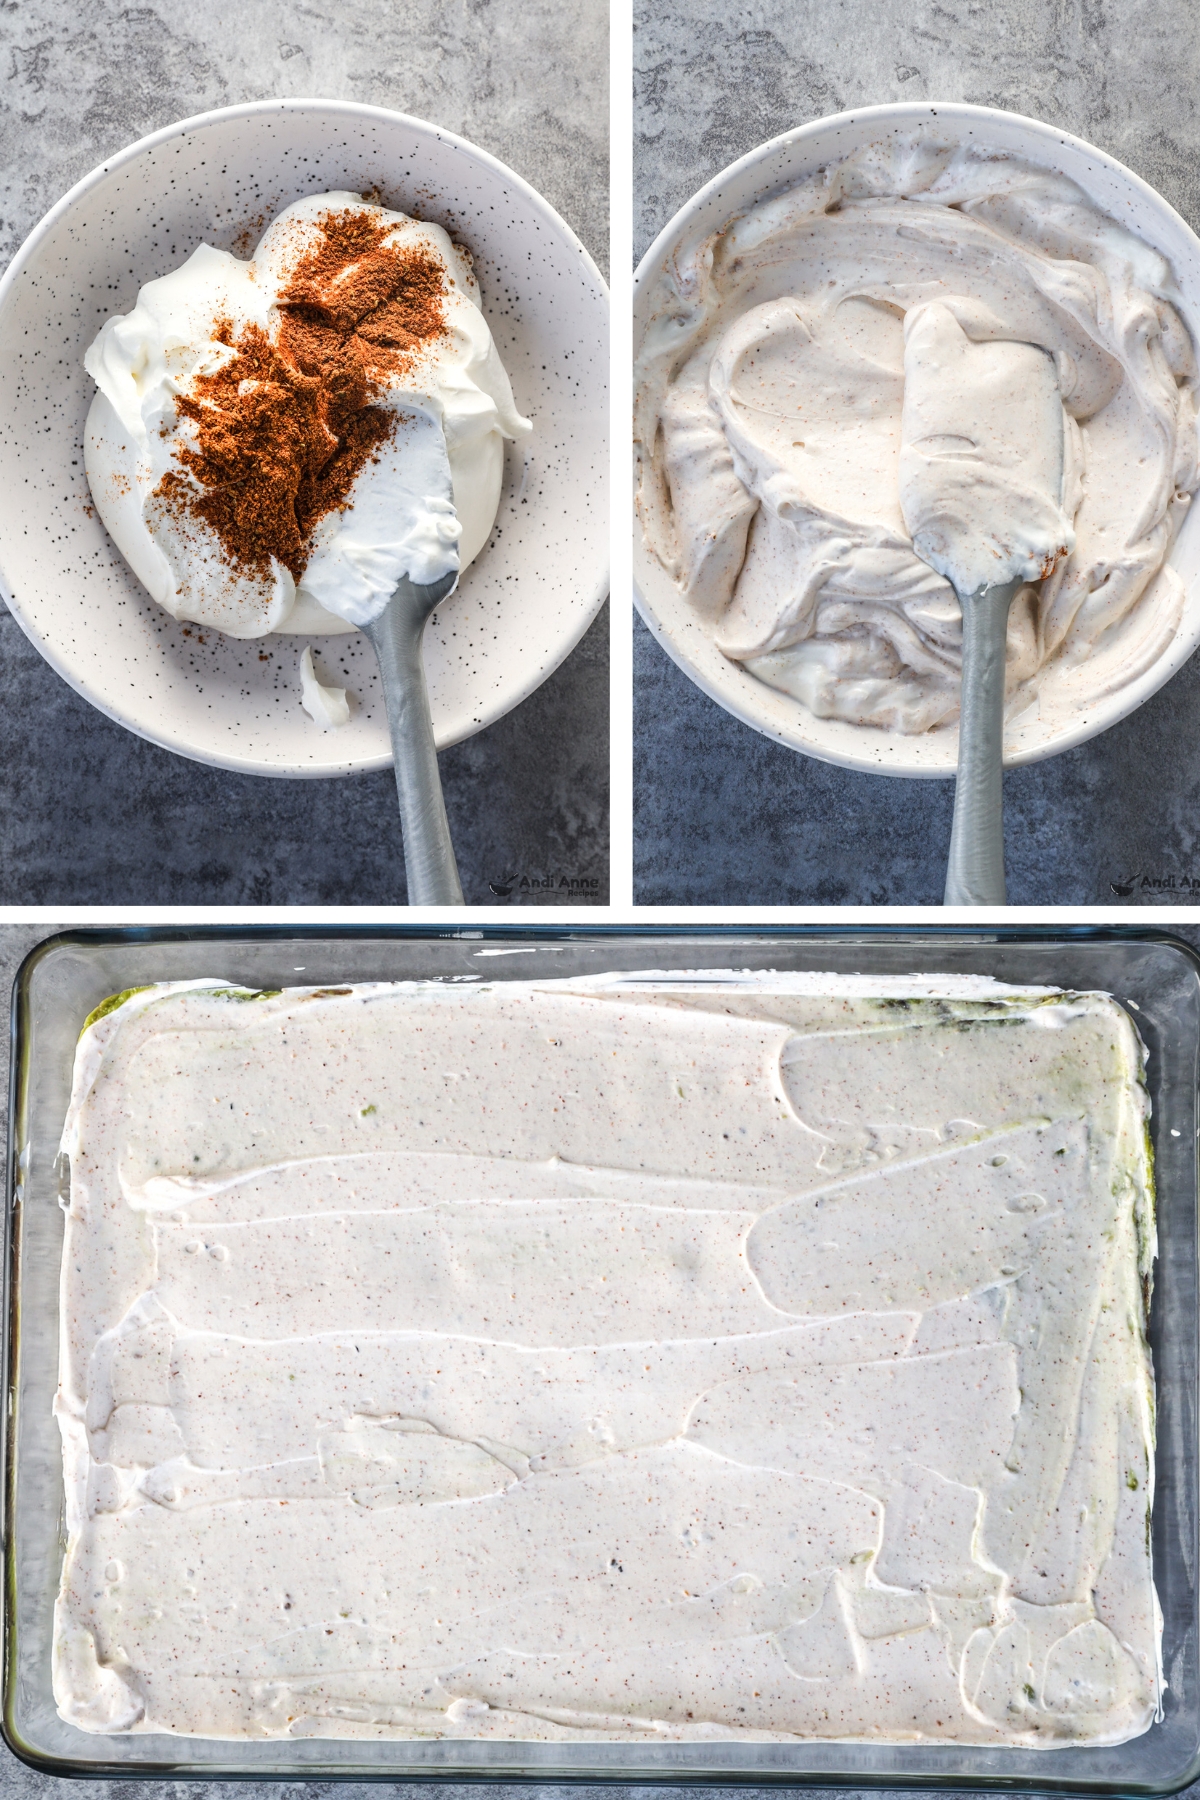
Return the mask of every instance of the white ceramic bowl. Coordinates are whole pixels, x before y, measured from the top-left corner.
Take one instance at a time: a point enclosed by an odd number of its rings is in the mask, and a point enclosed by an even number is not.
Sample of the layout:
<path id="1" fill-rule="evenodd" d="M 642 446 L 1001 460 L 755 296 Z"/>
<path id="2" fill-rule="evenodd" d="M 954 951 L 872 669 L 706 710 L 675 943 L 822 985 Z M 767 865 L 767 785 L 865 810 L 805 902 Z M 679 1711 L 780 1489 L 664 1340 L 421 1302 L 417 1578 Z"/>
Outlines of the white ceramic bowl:
<path id="1" fill-rule="evenodd" d="M 203 762 L 262 775 L 323 777 L 387 767 L 391 755 L 374 654 L 359 633 L 312 638 L 283 633 L 250 642 L 183 628 L 147 596 L 92 511 L 83 465 L 81 432 L 94 389 L 82 356 L 105 317 L 132 307 L 140 285 L 177 267 L 202 240 L 246 257 L 268 221 L 301 196 L 333 190 L 378 191 L 387 205 L 444 223 L 472 252 L 488 322 L 533 434 L 509 450 L 499 516 L 491 540 L 426 632 L 426 662 L 437 741 L 443 748 L 490 724 L 530 694 L 576 645 L 607 593 L 608 292 L 594 264 L 569 227 L 533 189 L 494 158 L 449 132 L 383 109 L 334 100 L 266 101 L 202 114 L 144 138 L 91 173 L 64 197 L 27 239 L 0 284 L 0 572 L 3 594 L 23 629 L 55 669 L 91 703 L 144 738 Z M 300 709 L 298 664 L 311 641 L 322 677 L 348 687 L 357 700 L 347 726 L 323 731 Z"/>
<path id="2" fill-rule="evenodd" d="M 661 269 L 682 243 L 704 236 L 769 196 L 866 145 L 935 122 L 940 132 L 960 132 L 1069 177 L 1108 213 L 1158 249 L 1172 264 L 1191 337 L 1200 346 L 1200 240 L 1161 196 L 1112 157 L 1051 126 L 993 108 L 955 103 L 910 102 L 871 107 L 819 120 L 764 144 L 715 177 L 672 220 L 647 252 L 635 276 L 634 344 L 640 346 L 648 321 L 649 297 Z M 933 778 L 954 775 L 957 758 L 957 729 L 951 726 L 917 737 L 815 717 L 795 699 L 768 687 L 717 650 L 682 593 L 646 546 L 635 524 L 634 571 L 636 603 L 664 649 L 703 691 L 728 711 L 763 734 L 820 760 L 871 772 Z M 1167 561 L 1184 581 L 1186 597 L 1179 629 L 1166 652 L 1135 678 L 1078 711 L 1069 728 L 1046 728 L 1029 712 L 1006 728 L 1005 765 L 1029 764 L 1071 748 L 1119 721 L 1160 688 L 1200 646 L 1200 500 L 1186 518 Z"/>

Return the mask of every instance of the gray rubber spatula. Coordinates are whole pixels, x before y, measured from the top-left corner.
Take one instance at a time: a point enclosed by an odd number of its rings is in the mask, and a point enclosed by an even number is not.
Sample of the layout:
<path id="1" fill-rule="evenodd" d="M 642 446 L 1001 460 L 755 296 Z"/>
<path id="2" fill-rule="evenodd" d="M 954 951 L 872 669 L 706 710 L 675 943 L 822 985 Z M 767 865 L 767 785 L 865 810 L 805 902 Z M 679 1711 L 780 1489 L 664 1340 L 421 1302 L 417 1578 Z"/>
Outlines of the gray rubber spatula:
<path id="1" fill-rule="evenodd" d="M 1064 434 L 1062 401 L 1052 358 L 1035 344 L 971 339 L 948 304 L 933 301 L 907 314 L 905 325 L 905 378 L 900 475 L 901 508 L 917 554 L 954 584 L 963 615 L 962 679 L 956 795 L 944 903 L 948 905 L 1001 905 L 1005 903 L 1002 778 L 1003 726 L 1008 618 L 1012 601 L 1023 582 L 1041 579 L 1073 544 L 1072 530 L 1062 510 Z"/>
<path id="2" fill-rule="evenodd" d="M 1008 617 L 1011 604 L 1023 581 L 1019 578 L 1009 583 L 985 588 L 959 598 L 963 611 L 962 677 L 958 760 L 953 819 L 944 894 L 945 905 L 1004 905 L 1006 893 L 1003 829 L 1003 734 Z"/>
<path id="3" fill-rule="evenodd" d="M 422 587 L 403 577 L 381 615 L 361 629 L 373 644 L 379 663 L 391 735 L 402 830 L 409 905 L 463 905 L 463 899 L 440 780 L 422 656 L 422 641 L 426 623 L 438 604 L 451 592 L 458 578 L 456 570 L 432 584 Z"/>

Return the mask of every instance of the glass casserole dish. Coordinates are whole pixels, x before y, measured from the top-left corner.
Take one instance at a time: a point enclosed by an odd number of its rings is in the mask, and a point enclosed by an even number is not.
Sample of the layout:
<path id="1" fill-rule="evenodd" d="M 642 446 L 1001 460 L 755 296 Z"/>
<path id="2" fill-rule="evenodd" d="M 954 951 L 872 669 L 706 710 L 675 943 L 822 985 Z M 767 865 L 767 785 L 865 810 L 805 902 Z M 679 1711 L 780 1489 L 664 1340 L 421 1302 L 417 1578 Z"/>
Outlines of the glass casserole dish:
<path id="1" fill-rule="evenodd" d="M 513 1780 L 978 1787 L 1097 1793 L 1168 1793 L 1195 1779 L 1200 1729 L 1195 1573 L 1197 1294 L 1196 1070 L 1200 1038 L 1198 961 L 1184 943 L 1151 933 L 817 929 L 446 930 L 364 927 L 345 930 L 148 929 L 70 933 L 42 945 L 28 958 L 15 987 L 9 1226 L 5 1737 L 18 1756 L 49 1773 L 104 1776 L 235 1777 L 271 1780 Z M 1163 1610 L 1164 1714 L 1144 1735 L 1113 1747 L 1038 1750 L 929 1744 L 731 1742 L 646 1744 L 302 1739 L 245 1743 L 161 1735 L 99 1736 L 74 1729 L 59 1718 L 50 1691 L 50 1628 L 63 1546 L 61 1449 L 51 1405 L 56 1383 L 62 1170 L 57 1155 L 77 1035 L 90 1010 L 111 994 L 153 981 L 214 976 L 257 987 L 373 980 L 562 977 L 607 972 L 731 967 L 878 974 L 982 974 L 1015 984 L 1107 990 L 1131 1010 L 1148 1049 L 1160 1248 L 1150 1326 L 1158 1389 L 1157 1488 L 1153 1524 L 1155 1577 Z"/>

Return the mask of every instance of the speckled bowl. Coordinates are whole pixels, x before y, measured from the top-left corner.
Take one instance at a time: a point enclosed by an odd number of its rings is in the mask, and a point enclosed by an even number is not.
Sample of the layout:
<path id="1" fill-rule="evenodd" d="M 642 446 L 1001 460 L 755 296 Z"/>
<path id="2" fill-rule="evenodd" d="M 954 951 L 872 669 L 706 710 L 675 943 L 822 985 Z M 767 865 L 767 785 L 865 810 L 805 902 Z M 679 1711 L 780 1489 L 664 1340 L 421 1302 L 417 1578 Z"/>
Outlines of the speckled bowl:
<path id="1" fill-rule="evenodd" d="M 201 241 L 247 256 L 270 217 L 299 197 L 331 190 L 377 191 L 387 205 L 443 223 L 472 251 L 486 315 L 532 435 L 508 451 L 500 512 L 490 541 L 426 633 L 426 662 L 438 746 L 456 743 L 496 720 L 530 694 L 576 645 L 607 592 L 607 290 L 587 251 L 543 198 L 496 159 L 447 131 L 383 109 L 337 101 L 295 99 L 260 102 L 202 114 L 144 138 L 92 172 L 62 199 L 27 239 L 0 284 L 0 569 L 2 593 L 24 630 L 53 667 L 92 704 L 146 739 L 202 762 L 266 776 L 324 777 L 388 767 L 391 755 L 374 654 L 360 633 L 310 638 L 285 633 L 246 642 L 180 625 L 154 603 L 128 568 L 91 507 L 82 454 L 82 427 L 94 390 L 81 358 L 104 318 L 132 307 L 141 284 L 178 266 Z M 354 697 L 349 724 L 322 731 L 301 708 L 298 664 L 310 642 L 323 679 L 347 686 Z"/>
<path id="2" fill-rule="evenodd" d="M 713 178 L 672 220 L 648 250 L 635 276 L 634 345 L 639 348 L 648 322 L 650 294 L 661 269 L 681 245 L 705 236 L 769 196 L 869 143 L 912 132 L 925 124 L 980 141 L 1068 176 L 1102 208 L 1165 255 L 1175 272 L 1182 314 L 1200 346 L 1200 239 L 1162 197 L 1113 157 L 1044 123 L 988 107 L 956 103 L 908 102 L 869 107 L 819 120 L 767 142 Z M 634 528 L 634 575 L 636 604 L 663 647 L 701 689 L 732 714 L 769 737 L 823 761 L 873 773 L 932 778 L 954 776 L 959 736 L 954 725 L 911 737 L 813 715 L 799 700 L 771 688 L 721 654 L 685 597 Z M 1037 703 L 1005 726 L 1005 766 L 1035 762 L 1078 745 L 1127 716 L 1161 687 L 1200 646 L 1200 507 L 1198 502 L 1185 519 L 1167 560 L 1183 581 L 1186 597 L 1175 636 L 1142 667 L 1106 673 L 1099 696 L 1090 687 L 1087 666 L 1049 676 L 1042 687 L 1063 683 L 1055 698 L 1058 721 L 1044 721 Z"/>

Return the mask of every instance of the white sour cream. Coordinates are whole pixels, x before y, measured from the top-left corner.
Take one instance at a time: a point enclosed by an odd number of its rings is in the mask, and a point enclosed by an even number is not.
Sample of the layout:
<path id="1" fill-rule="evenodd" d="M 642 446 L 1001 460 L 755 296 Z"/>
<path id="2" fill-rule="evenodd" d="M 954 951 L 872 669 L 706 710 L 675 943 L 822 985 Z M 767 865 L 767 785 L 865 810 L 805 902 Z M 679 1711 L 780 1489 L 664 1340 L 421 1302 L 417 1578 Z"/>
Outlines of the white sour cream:
<path id="1" fill-rule="evenodd" d="M 469 259 L 441 227 L 365 203 L 355 194 L 337 192 L 301 199 L 274 219 L 249 262 L 202 244 L 179 269 L 142 287 L 133 311 L 108 319 L 84 358 L 98 389 L 85 429 L 85 460 L 91 492 L 103 522 L 134 572 L 156 601 L 174 615 L 247 639 L 280 630 L 311 633 L 345 632 L 377 618 L 404 574 L 422 585 L 466 568 L 487 542 L 498 510 L 505 440 L 528 433 L 482 312 Z M 425 250 L 443 269 L 446 332 L 423 346 L 406 372 L 394 376 L 373 403 L 397 415 L 393 435 L 358 472 L 345 507 L 321 518 L 300 583 L 275 558 L 265 575 L 232 568 L 218 538 L 189 514 L 186 532 L 153 495 L 165 472 L 178 470 L 177 450 L 191 441 L 192 428 L 176 414 L 175 397 L 230 354 L 215 337 L 218 321 L 229 320 L 235 337 L 250 324 L 273 336 L 278 330 L 277 304 L 305 252 L 318 240 L 320 217 L 349 210 L 394 223 L 388 244 Z"/>
<path id="2" fill-rule="evenodd" d="M 257 997 L 212 983 L 168 985 L 137 994 L 83 1034 L 64 1141 L 72 1172 L 63 1266 L 61 1388 L 68 1542 L 56 1615 L 54 1691 L 62 1717 L 92 1732 L 648 1741 L 824 1738 L 1032 1746 L 1115 1743 L 1145 1730 L 1159 1701 L 1159 1624 L 1145 1527 L 1152 1494 L 1152 1385 L 1142 1295 L 1155 1250 L 1138 1039 L 1112 1000 L 957 978 L 744 977 L 710 972 L 578 981 L 380 986 Z"/>

